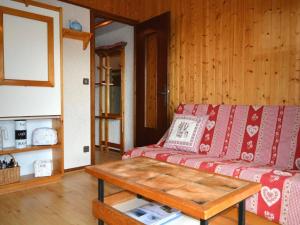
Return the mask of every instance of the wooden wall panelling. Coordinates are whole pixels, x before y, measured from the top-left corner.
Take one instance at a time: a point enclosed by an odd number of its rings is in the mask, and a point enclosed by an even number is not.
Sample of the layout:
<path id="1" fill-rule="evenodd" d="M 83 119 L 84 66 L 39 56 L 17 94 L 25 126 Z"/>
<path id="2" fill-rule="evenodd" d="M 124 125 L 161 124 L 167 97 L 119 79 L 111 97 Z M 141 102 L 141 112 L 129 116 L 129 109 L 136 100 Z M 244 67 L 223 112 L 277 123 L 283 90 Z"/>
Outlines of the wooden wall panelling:
<path id="1" fill-rule="evenodd" d="M 142 21 L 171 10 L 171 30 L 169 56 L 169 115 L 172 116 L 174 108 L 181 102 L 240 104 L 287 104 L 291 105 L 300 104 L 300 2 L 296 0 L 226 0 L 222 1 L 216 0 L 133 0 L 111 1 L 105 0 L 93 1 L 68 0 L 71 2 L 132 19 Z"/>
<path id="2" fill-rule="evenodd" d="M 100 12 L 102 16 L 105 16 L 105 18 L 110 19 L 116 19 L 111 17 L 119 16 L 121 20 L 122 19 L 128 19 L 126 22 L 135 24 L 134 23 L 141 17 L 142 13 L 142 8 L 141 10 L 142 2 L 144 0 L 98 0 L 94 1 L 78 0 L 63 0 L 61 1 L 66 2 L 84 7 L 94 9 Z"/>
<path id="3" fill-rule="evenodd" d="M 300 91 L 300 53 L 299 49 L 300 43 L 300 2 L 296 0 L 291 1 L 296 6 L 289 10 L 291 11 L 290 18 L 291 34 L 289 38 L 290 38 L 291 53 L 289 56 L 290 61 L 289 64 L 289 71 L 290 77 L 288 91 L 289 89 L 289 99 L 291 99 L 298 104 L 299 104 L 300 100 L 299 101 Z"/>
<path id="4" fill-rule="evenodd" d="M 291 105 L 300 104 L 300 2 L 296 0 L 226 0 L 222 1 L 214 0 L 175 0 L 166 1 L 155 0 L 151 1 L 142 1 L 143 12 L 139 19 L 145 20 L 169 10 L 171 11 L 171 28 L 169 60 L 169 82 L 170 95 L 169 113 L 172 117 L 174 108 L 181 102 L 240 104 L 287 104 Z"/>
<path id="5" fill-rule="evenodd" d="M 169 60 L 169 114 L 172 115 L 174 109 L 179 102 L 240 104 L 300 104 L 300 2 L 296 0 L 226 0 L 222 1 L 214 0 L 169 0 L 163 1 L 159 0 L 145 1 L 147 0 L 121 1 L 88 1 L 72 0 L 72 2 L 133 19 L 142 21 L 170 10 L 171 14 L 171 28 Z"/>

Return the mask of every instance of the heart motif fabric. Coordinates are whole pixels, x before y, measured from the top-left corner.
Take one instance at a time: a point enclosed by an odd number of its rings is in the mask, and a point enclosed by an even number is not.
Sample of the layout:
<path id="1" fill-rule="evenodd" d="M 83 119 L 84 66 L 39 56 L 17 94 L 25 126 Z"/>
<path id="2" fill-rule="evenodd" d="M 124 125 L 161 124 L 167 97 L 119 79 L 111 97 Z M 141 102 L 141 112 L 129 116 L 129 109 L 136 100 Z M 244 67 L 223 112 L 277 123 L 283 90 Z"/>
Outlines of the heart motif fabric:
<path id="1" fill-rule="evenodd" d="M 247 129 L 247 132 L 250 137 L 252 137 L 258 132 L 259 128 L 260 127 L 256 126 L 248 125 L 246 129 Z"/>
<path id="2" fill-rule="evenodd" d="M 255 156 L 251 153 L 249 153 L 243 152 L 241 156 L 242 159 L 248 161 L 253 161 L 254 157 Z"/>
<path id="3" fill-rule="evenodd" d="M 269 187 L 265 186 L 263 186 L 261 190 L 261 194 L 263 199 L 268 206 L 270 207 L 280 200 L 281 194 L 279 189 L 275 188 L 270 189 Z"/>
<path id="4" fill-rule="evenodd" d="M 210 130 L 215 126 L 215 121 L 208 120 L 206 126 L 207 129 Z"/>
<path id="5" fill-rule="evenodd" d="M 201 144 L 199 150 L 200 148 L 200 152 L 208 152 L 210 150 L 210 146 L 205 144 Z"/>

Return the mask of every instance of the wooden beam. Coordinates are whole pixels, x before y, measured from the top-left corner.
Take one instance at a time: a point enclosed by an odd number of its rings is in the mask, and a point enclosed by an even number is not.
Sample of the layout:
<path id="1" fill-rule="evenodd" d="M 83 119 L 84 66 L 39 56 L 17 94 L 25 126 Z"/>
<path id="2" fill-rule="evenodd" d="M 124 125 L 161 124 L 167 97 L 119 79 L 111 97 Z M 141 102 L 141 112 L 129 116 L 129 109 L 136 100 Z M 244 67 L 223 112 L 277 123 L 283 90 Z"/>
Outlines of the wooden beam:
<path id="1" fill-rule="evenodd" d="M 94 27 L 95 29 L 107 26 L 113 22 L 112 20 L 105 20 L 97 23 L 95 23 Z"/>

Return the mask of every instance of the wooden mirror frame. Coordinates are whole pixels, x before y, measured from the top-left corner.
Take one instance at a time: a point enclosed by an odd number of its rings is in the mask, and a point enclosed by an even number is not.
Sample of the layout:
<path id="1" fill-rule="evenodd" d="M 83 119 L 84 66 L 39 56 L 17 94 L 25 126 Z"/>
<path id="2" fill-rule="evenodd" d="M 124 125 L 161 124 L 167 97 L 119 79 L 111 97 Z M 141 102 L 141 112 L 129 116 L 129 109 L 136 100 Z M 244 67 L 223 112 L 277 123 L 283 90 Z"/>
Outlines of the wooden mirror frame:
<path id="1" fill-rule="evenodd" d="M 0 6 L 0 85 L 28 86 L 54 87 L 54 35 L 53 18 L 51 17 L 41 15 L 5 7 Z M 4 64 L 4 40 L 3 36 L 4 32 L 3 25 L 3 15 L 5 14 L 12 15 L 17 17 L 21 17 L 25 18 L 39 21 L 47 23 L 47 34 L 48 38 L 47 42 L 48 42 L 47 46 L 48 52 L 48 81 L 30 80 L 5 79 Z"/>

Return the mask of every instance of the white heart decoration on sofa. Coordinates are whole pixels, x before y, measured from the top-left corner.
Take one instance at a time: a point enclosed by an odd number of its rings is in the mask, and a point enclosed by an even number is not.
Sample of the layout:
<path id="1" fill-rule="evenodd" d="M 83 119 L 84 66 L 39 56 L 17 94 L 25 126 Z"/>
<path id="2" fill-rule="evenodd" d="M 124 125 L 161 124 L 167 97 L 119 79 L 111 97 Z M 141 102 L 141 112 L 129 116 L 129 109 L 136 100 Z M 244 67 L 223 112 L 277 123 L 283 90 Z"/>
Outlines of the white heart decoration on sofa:
<path id="1" fill-rule="evenodd" d="M 298 158 L 295 160 L 295 164 L 298 169 L 300 169 L 300 158 Z"/>
<path id="2" fill-rule="evenodd" d="M 270 207 L 275 204 L 275 203 L 279 201 L 281 194 L 279 189 L 275 188 L 270 189 L 269 187 L 265 186 L 263 186 L 261 190 L 261 194 L 263 199 L 269 207 Z"/>
<path id="3" fill-rule="evenodd" d="M 202 144 L 200 146 L 200 152 L 208 152 L 210 149 L 210 145 Z"/>
<path id="4" fill-rule="evenodd" d="M 210 130 L 215 126 L 215 121 L 208 120 L 206 126 L 207 129 Z"/>
<path id="5" fill-rule="evenodd" d="M 243 152 L 241 156 L 242 159 L 248 161 L 252 161 L 254 157 L 253 153 L 249 153 Z"/>
<path id="6" fill-rule="evenodd" d="M 262 107 L 263 106 L 253 105 L 252 104 L 252 108 L 256 111 Z"/>
<path id="7" fill-rule="evenodd" d="M 252 137 L 258 132 L 259 128 L 260 127 L 256 126 L 248 125 L 246 129 L 249 136 Z"/>

